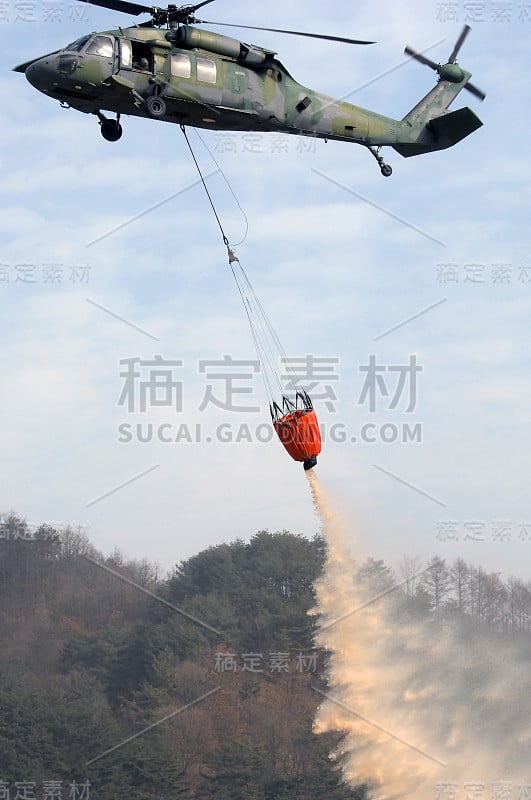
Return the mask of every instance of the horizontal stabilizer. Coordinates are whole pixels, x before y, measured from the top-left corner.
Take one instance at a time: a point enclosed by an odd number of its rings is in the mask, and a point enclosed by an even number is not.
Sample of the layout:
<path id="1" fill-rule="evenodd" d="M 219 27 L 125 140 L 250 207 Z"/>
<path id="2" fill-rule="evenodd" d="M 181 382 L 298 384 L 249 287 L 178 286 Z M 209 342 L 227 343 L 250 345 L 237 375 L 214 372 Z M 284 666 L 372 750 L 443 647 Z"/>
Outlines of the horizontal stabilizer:
<path id="1" fill-rule="evenodd" d="M 469 108 L 465 107 L 456 111 L 448 113 L 430 120 L 422 131 L 417 141 L 412 143 L 395 145 L 394 149 L 404 157 L 409 157 L 448 148 L 454 145 L 475 131 L 484 124 Z"/>
<path id="2" fill-rule="evenodd" d="M 467 107 L 466 107 L 432 120 L 428 125 L 436 135 L 438 143 L 441 148 L 446 148 L 452 146 L 466 137 L 483 125 L 480 119 Z"/>

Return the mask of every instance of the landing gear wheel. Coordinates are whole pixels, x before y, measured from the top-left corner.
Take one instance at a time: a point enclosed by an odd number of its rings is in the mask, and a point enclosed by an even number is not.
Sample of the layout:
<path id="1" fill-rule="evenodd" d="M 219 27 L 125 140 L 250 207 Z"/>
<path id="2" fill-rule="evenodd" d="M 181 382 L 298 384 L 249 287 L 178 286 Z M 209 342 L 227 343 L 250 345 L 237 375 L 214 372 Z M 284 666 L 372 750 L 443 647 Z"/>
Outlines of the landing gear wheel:
<path id="1" fill-rule="evenodd" d="M 146 98 L 145 103 L 146 109 L 149 115 L 154 118 L 161 118 L 165 116 L 166 112 L 166 104 L 163 98 L 157 95 L 152 95 Z"/>
<path id="2" fill-rule="evenodd" d="M 113 120 L 106 120 L 101 123 L 101 134 L 105 140 L 112 142 L 118 141 L 121 137 L 123 132 L 122 127 L 117 121 Z"/>
<path id="3" fill-rule="evenodd" d="M 385 163 L 382 156 L 380 154 L 382 146 L 374 147 L 367 145 L 367 148 L 371 154 L 375 159 L 380 167 L 381 173 L 384 177 L 390 177 L 393 171 L 391 166 Z"/>

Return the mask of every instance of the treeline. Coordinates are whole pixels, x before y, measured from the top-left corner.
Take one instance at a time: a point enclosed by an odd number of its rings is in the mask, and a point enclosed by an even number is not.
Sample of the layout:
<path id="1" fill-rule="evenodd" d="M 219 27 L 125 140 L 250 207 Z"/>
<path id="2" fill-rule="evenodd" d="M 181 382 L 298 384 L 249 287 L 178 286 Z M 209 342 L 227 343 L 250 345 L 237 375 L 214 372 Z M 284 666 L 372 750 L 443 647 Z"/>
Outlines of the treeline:
<path id="1" fill-rule="evenodd" d="M 14 514 L 0 517 L 0 674 L 0 788 L 8 786 L 14 799 L 18 782 L 34 784 L 36 800 L 47 800 L 44 787 L 54 781 L 64 788 L 52 800 L 68 800 L 71 783 L 90 783 L 93 797 L 103 800 L 188 797 L 203 800 L 289 800 L 364 800 L 366 787 L 350 788 L 340 782 L 340 764 L 328 759 L 338 742 L 332 735 L 313 735 L 312 722 L 321 697 L 314 689 L 326 690 L 326 653 L 314 650 L 315 617 L 308 613 L 315 603 L 314 586 L 323 569 L 326 547 L 320 535 L 311 540 L 285 532 L 259 532 L 247 543 L 240 540 L 210 548 L 177 565 L 169 576 L 161 576 L 157 567 L 146 560 L 128 560 L 116 550 L 109 558 L 96 551 L 82 529 L 57 530 L 46 524 L 30 531 L 23 519 Z M 477 625 L 488 623 L 503 631 L 529 631 L 530 586 L 512 578 L 506 582 L 458 559 L 451 564 L 437 556 L 424 566 L 415 558 L 404 558 L 396 570 L 371 558 L 359 568 L 359 577 L 376 593 L 392 588 L 408 614 L 463 614 Z"/>
<path id="2" fill-rule="evenodd" d="M 100 800 L 190 797 L 207 800 L 309 800 L 321 796 L 337 800 L 361 800 L 365 793 L 342 785 L 338 766 L 327 757 L 337 743 L 333 736 L 314 736 L 311 725 L 320 698 L 311 685 L 322 686 L 322 658 L 311 668 L 314 620 L 307 612 L 314 605 L 313 585 L 324 564 L 324 542 L 290 534 L 260 532 L 247 543 L 239 541 L 211 548 L 178 565 L 165 581 L 146 562 L 128 561 L 115 552 L 109 559 L 96 552 L 81 531 L 44 529 L 24 532 L 24 521 L 13 515 L 4 518 L 0 543 L 0 635 L 2 640 L 0 711 L 0 786 L 17 796 L 18 784 L 28 785 L 40 800 L 54 781 L 54 800 L 69 798 L 72 785 L 87 786 Z M 272 657 L 280 668 L 270 668 Z"/>
<path id="3" fill-rule="evenodd" d="M 404 582 L 404 590 L 407 595 L 415 598 L 428 609 L 451 611 L 455 610 L 471 616 L 482 623 L 486 623 L 505 633 L 521 631 L 529 633 L 531 629 L 531 581 L 526 582 L 514 577 L 503 580 L 500 573 L 490 573 L 482 568 L 467 563 L 460 557 L 449 563 L 443 558 L 435 555 L 424 567 L 415 557 L 406 557 L 402 559 L 398 571 L 400 580 Z"/>

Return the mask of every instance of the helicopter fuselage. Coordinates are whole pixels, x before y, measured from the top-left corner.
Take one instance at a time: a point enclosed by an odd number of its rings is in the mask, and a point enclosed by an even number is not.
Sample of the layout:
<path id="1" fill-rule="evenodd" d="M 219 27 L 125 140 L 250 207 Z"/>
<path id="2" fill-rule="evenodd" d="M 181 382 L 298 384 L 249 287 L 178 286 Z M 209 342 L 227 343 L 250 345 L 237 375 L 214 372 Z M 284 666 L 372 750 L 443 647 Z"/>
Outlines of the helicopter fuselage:
<path id="1" fill-rule="evenodd" d="M 394 144 L 400 137 L 401 123 L 309 89 L 295 81 L 272 51 L 246 45 L 224 36 L 186 26 L 185 31 L 192 44 L 208 37 L 207 44 L 225 50 L 246 48 L 241 58 L 196 47 L 181 47 L 168 41 L 162 29 L 139 27 L 108 31 L 81 38 L 65 49 L 33 62 L 26 68 L 26 76 L 33 86 L 63 104 L 87 113 L 102 111 L 152 118 L 156 116 L 164 121 L 217 130 L 283 132 L 329 139 L 338 139 L 367 144 Z M 164 114 L 152 114 L 144 102 L 152 95 L 164 100 Z"/>
<path id="2" fill-rule="evenodd" d="M 451 147 L 482 124 L 468 107 L 448 114 L 448 107 L 460 91 L 467 86 L 471 73 L 453 63 L 441 68 L 438 84 L 401 120 L 396 120 L 307 88 L 294 79 L 272 51 L 206 30 L 184 25 L 163 30 L 151 24 L 85 35 L 61 50 L 17 67 L 34 87 L 65 106 L 98 116 L 103 136 L 114 142 L 122 135 L 120 115 L 132 115 L 220 131 L 284 132 L 289 134 L 358 143 L 369 148 L 387 177 L 392 171 L 379 154 L 379 147 L 389 145 L 406 157 Z M 117 121 L 106 118 L 103 111 L 116 113 Z"/>

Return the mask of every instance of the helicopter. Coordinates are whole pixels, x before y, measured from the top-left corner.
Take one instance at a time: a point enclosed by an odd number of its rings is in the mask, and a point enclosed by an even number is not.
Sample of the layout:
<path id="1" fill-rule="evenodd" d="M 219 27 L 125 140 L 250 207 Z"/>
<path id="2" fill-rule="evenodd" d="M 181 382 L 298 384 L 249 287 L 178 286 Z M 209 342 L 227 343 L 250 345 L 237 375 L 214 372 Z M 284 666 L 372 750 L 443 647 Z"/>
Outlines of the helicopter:
<path id="1" fill-rule="evenodd" d="M 218 131 L 275 132 L 356 143 L 366 147 L 377 161 L 384 178 L 393 174 L 381 155 L 381 148 L 388 145 L 405 158 L 451 147 L 478 129 L 483 124 L 469 107 L 449 112 L 449 106 L 464 88 L 482 101 L 486 95 L 470 82 L 471 74 L 457 63 L 457 56 L 471 28 L 465 25 L 446 64 L 438 64 L 408 46 L 404 52 L 438 73 L 438 84 L 400 121 L 314 91 L 297 82 L 271 50 L 194 26 L 198 24 L 227 25 L 198 19 L 194 13 L 214 0 L 184 6 L 150 7 L 126 0 L 80 0 L 130 15 L 151 14 L 151 20 L 133 26 L 84 35 L 64 48 L 14 67 L 16 72 L 24 73 L 32 86 L 66 107 L 97 116 L 103 138 L 113 143 L 122 137 L 121 115 L 131 115 Z M 374 44 L 368 41 L 310 33 L 244 25 L 228 26 L 283 33 L 359 45 Z M 103 112 L 115 114 L 114 120 Z"/>

